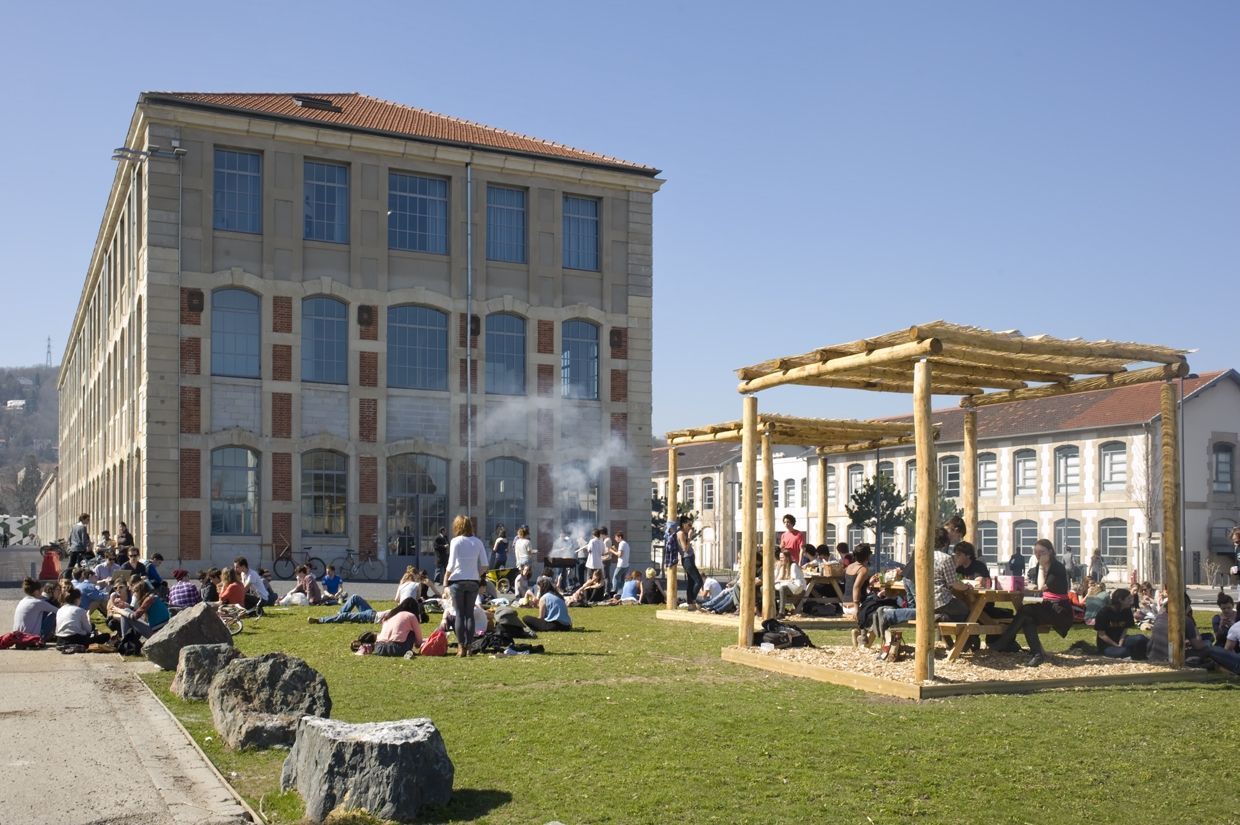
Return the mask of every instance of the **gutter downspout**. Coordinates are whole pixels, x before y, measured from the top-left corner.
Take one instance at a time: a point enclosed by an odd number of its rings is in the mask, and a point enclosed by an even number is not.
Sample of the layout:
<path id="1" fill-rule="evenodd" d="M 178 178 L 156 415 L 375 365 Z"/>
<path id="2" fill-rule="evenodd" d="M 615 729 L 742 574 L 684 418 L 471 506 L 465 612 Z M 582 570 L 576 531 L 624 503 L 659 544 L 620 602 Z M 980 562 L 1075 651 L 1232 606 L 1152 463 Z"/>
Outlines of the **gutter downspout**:
<path id="1" fill-rule="evenodd" d="M 472 344 L 473 332 L 473 190 L 472 161 L 467 161 L 466 166 L 466 310 L 466 368 L 465 372 L 466 394 L 466 411 L 467 425 L 466 448 L 467 452 L 466 469 L 467 477 L 466 508 L 471 514 L 474 506 L 474 488 L 475 484 L 473 454 L 474 432 L 474 419 L 472 402 L 473 388 L 473 348 Z"/>

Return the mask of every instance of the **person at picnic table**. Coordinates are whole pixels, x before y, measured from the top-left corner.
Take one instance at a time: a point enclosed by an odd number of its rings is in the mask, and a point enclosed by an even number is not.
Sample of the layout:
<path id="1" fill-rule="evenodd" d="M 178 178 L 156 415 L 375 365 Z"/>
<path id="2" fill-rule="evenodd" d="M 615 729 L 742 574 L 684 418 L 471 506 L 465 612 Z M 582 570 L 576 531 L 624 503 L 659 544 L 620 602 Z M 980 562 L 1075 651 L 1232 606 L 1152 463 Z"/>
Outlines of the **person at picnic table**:
<path id="1" fill-rule="evenodd" d="M 855 559 L 849 549 L 849 545 L 845 542 L 840 542 L 835 545 L 835 550 L 838 557 L 838 561 L 845 566 L 852 564 Z"/>
<path id="2" fill-rule="evenodd" d="M 1223 645 L 1231 628 L 1236 622 L 1236 611 L 1234 599 L 1225 593 L 1220 592 L 1217 598 L 1217 604 L 1220 612 L 1212 617 L 1212 626 L 1214 637 L 1214 643 L 1219 646 Z"/>
<path id="3" fill-rule="evenodd" d="M 247 594 L 244 586 L 237 579 L 237 573 L 233 568 L 227 567 L 220 572 L 220 582 L 221 586 L 218 591 L 220 603 L 230 604 L 245 608 L 247 600 Z"/>
<path id="4" fill-rule="evenodd" d="M 487 551 L 484 545 L 474 534 L 473 519 L 461 513 L 453 521 L 453 537 L 449 549 L 449 558 L 444 577 L 444 586 L 449 589 L 455 616 L 455 631 L 458 642 L 458 656 L 464 657 L 468 655 L 468 647 L 475 631 L 474 607 L 481 583 L 488 569 Z"/>
<path id="5" fill-rule="evenodd" d="M 1025 663 L 1025 667 L 1038 667 L 1044 663 L 1045 657 L 1039 634 L 1039 626 L 1048 625 L 1062 637 L 1066 636 L 1074 621 L 1072 606 L 1068 598 L 1069 580 L 1065 565 L 1057 559 L 1053 543 L 1046 539 L 1039 539 L 1034 545 L 1034 557 L 1037 563 L 1037 579 L 1041 584 L 1042 603 L 1022 605 L 1013 620 L 995 642 L 994 649 L 1009 652 L 1022 652 L 1015 640 L 1017 633 L 1023 631 L 1032 656 Z"/>
<path id="6" fill-rule="evenodd" d="M 872 550 L 868 544 L 862 543 L 857 546 L 852 554 L 852 562 L 844 569 L 844 592 L 847 599 L 843 606 L 844 615 L 856 617 L 858 607 L 864 600 L 868 592 L 870 575 L 869 562 L 872 555 Z"/>
<path id="7" fill-rule="evenodd" d="M 1133 599 L 1132 592 L 1125 588 L 1119 588 L 1111 593 L 1108 605 L 1099 611 L 1095 618 L 1095 629 L 1098 652 L 1110 658 L 1122 658 L 1145 659 L 1150 639 L 1140 634 L 1127 634 L 1128 630 L 1136 627 L 1132 611 Z"/>
<path id="8" fill-rule="evenodd" d="M 964 520 L 958 513 L 947 519 L 943 526 L 947 534 L 948 546 L 949 553 L 953 551 L 955 546 L 965 538 L 967 530 Z"/>
<path id="9" fill-rule="evenodd" d="M 971 608 L 966 600 L 970 598 L 973 591 L 972 587 L 960 581 L 956 571 L 956 563 L 955 556 L 948 552 L 950 541 L 946 528 L 939 528 L 935 534 L 935 546 L 932 556 L 933 573 L 931 586 L 933 591 L 935 616 L 937 621 L 961 621 L 967 618 Z"/>
<path id="10" fill-rule="evenodd" d="M 22 589 L 25 596 L 17 603 L 14 613 L 12 630 L 34 636 L 38 636 L 46 641 L 52 638 L 55 631 L 58 607 L 42 596 L 42 587 L 38 581 L 29 577 L 23 578 Z"/>
<path id="11" fill-rule="evenodd" d="M 539 613 L 538 617 L 528 616 L 522 618 L 527 627 L 537 632 L 567 631 L 572 629 L 572 620 L 568 609 L 569 605 L 549 577 L 543 576 L 537 582 L 540 591 L 539 604 Z"/>
<path id="12" fill-rule="evenodd" d="M 417 599 L 411 597 L 402 601 L 383 618 L 381 628 L 376 638 L 372 653 L 377 656 L 405 656 L 420 647 L 422 640 L 422 633 L 420 620 L 421 606 Z"/>
<path id="13" fill-rule="evenodd" d="M 326 566 L 324 574 L 320 580 L 324 601 L 337 602 L 341 600 L 343 592 L 343 580 L 336 572 L 334 565 L 328 564 Z"/>
<path id="14" fill-rule="evenodd" d="M 55 615 L 55 640 L 58 645 L 84 645 L 106 642 L 109 634 L 95 631 L 88 614 L 80 605 L 81 592 L 72 588 L 65 596 L 66 600 L 58 609 Z"/>
<path id="15" fill-rule="evenodd" d="M 952 553 L 956 566 L 956 572 L 964 580 L 979 580 L 983 587 L 989 586 L 990 580 L 990 571 L 987 565 L 976 557 L 975 547 L 969 542 L 961 540 L 951 544 Z"/>
<path id="16" fill-rule="evenodd" d="M 774 585 L 777 597 L 777 615 L 784 615 L 788 607 L 788 598 L 801 595 L 805 591 L 806 581 L 801 567 L 793 558 L 793 551 L 785 547 L 780 550 L 779 560 L 774 569 Z"/>
<path id="17" fill-rule="evenodd" d="M 182 568 L 177 568 L 171 572 L 175 583 L 169 588 L 168 603 L 171 610 L 178 611 L 190 607 L 202 601 L 202 596 L 198 588 L 188 578 L 188 571 Z"/>

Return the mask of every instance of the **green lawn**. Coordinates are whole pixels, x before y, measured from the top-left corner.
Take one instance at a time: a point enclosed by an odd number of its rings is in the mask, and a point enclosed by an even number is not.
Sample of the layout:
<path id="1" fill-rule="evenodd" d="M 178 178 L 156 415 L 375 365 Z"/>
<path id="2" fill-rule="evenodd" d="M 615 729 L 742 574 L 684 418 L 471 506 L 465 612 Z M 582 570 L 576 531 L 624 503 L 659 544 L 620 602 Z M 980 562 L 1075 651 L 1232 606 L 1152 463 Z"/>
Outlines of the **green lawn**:
<path id="1" fill-rule="evenodd" d="M 652 607 L 579 609 L 573 616 L 582 632 L 542 635 L 548 655 L 407 660 L 353 656 L 347 642 L 364 628 L 358 625 L 307 626 L 303 609 L 250 622 L 236 641 L 247 655 L 279 649 L 307 660 L 329 681 L 335 719 L 365 721 L 429 716 L 440 729 L 456 768 L 454 800 L 446 808 L 426 811 L 425 822 L 566 823 L 894 823 L 1021 823 L 1138 821 L 1144 823 L 1240 823 L 1234 786 L 1240 682 L 1063 691 L 1024 696 L 963 697 L 915 704 L 723 663 L 718 650 L 735 641 L 735 630 L 655 621 Z M 279 777 L 284 751 L 229 753 L 213 737 L 206 703 L 183 703 L 167 692 L 171 673 L 145 677 L 240 792 L 273 823 L 297 822 L 302 810 L 296 794 L 279 794 Z M 846 631 L 811 632 L 817 643 L 846 643 Z M 1078 630 L 1065 641 L 1051 635 L 1050 649 L 1060 649 L 1085 633 Z"/>

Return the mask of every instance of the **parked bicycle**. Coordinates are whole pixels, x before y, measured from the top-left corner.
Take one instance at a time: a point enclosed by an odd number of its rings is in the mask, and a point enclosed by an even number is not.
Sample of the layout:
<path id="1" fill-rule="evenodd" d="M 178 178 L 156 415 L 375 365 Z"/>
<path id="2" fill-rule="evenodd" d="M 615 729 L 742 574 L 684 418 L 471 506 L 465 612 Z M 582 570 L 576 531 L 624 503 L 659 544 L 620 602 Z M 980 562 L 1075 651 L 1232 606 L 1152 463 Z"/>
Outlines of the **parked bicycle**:
<path id="1" fill-rule="evenodd" d="M 310 555 L 314 548 L 305 546 L 300 554 L 293 553 L 290 547 L 286 546 L 283 551 L 276 556 L 273 563 L 273 571 L 276 577 L 281 580 L 287 580 L 292 579 L 298 566 L 304 564 L 308 567 L 310 572 L 316 579 L 320 579 L 325 573 L 325 565 L 321 558 Z"/>
<path id="2" fill-rule="evenodd" d="M 346 548 L 346 555 L 336 559 L 332 563 L 337 574 L 345 579 L 352 579 L 359 578 L 369 580 L 378 580 L 383 577 L 386 571 L 383 563 L 371 553 L 363 556 L 356 555 L 352 549 Z"/>

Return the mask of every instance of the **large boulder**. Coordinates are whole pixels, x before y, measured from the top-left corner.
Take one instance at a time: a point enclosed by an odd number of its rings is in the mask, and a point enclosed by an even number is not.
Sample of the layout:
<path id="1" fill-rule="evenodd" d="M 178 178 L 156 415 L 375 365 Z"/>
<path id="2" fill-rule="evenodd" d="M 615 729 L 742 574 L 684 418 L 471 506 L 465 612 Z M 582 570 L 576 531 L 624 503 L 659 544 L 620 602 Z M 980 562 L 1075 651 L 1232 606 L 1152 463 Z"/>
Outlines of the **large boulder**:
<path id="1" fill-rule="evenodd" d="M 232 644 L 210 644 L 208 645 L 189 645 L 180 650 L 176 673 L 170 688 L 172 693 L 186 700 L 207 700 L 209 686 L 214 678 L 228 663 L 241 656 L 240 652 Z"/>
<path id="2" fill-rule="evenodd" d="M 203 602 L 179 612 L 145 642 L 142 649 L 147 658 L 164 670 L 173 670 L 177 668 L 180 650 L 189 645 L 232 644 L 231 634 L 212 606 Z"/>
<path id="3" fill-rule="evenodd" d="M 302 660 L 283 653 L 268 653 L 261 656 L 235 659 L 223 668 L 212 681 L 208 690 L 208 700 L 215 728 L 227 744 L 234 749 L 249 747 L 262 748 L 292 745 L 299 720 L 304 716 L 329 717 L 332 705 L 326 679 Z"/>
<path id="4" fill-rule="evenodd" d="M 281 779 L 282 789 L 296 788 L 305 802 L 305 818 L 319 823 L 336 808 L 363 809 L 379 817 L 399 821 L 413 821 L 423 805 L 445 805 L 451 798 L 454 768 L 439 732 L 431 720 L 424 718 L 372 723 L 354 724 L 306 716 L 300 720 L 294 746 L 285 761 Z"/>

